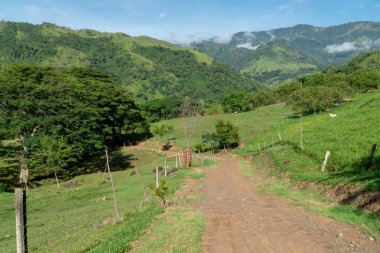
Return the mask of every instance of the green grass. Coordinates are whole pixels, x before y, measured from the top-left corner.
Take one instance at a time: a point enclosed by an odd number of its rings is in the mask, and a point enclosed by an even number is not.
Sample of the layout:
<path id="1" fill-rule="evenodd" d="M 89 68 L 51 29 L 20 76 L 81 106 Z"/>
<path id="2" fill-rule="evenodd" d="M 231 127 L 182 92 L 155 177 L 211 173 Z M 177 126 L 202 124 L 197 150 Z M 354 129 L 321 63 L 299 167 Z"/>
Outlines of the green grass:
<path id="1" fill-rule="evenodd" d="M 152 221 L 156 216 L 164 211 L 162 208 L 158 208 L 156 202 L 152 202 L 142 210 L 131 212 L 126 214 L 120 226 L 115 229 L 109 236 L 102 240 L 99 244 L 92 248 L 87 251 L 91 253 L 116 252 L 126 252 L 131 249 L 132 242 L 138 239 L 149 226 Z"/>
<path id="2" fill-rule="evenodd" d="M 360 94 L 354 101 L 346 103 L 333 109 L 330 113 L 337 114 L 336 118 L 331 118 L 328 113 L 324 113 L 303 117 L 303 144 L 304 148 L 303 153 L 318 161 L 322 161 L 326 150 L 332 151 L 329 161 L 329 169 L 332 170 L 350 169 L 360 167 L 366 162 L 373 143 L 380 144 L 380 137 L 378 129 L 380 114 L 380 93 L 374 93 L 372 94 Z M 276 143 L 279 141 L 278 130 L 284 139 L 284 132 L 286 129 L 287 137 L 287 141 L 297 149 L 300 149 L 300 121 L 297 119 L 290 119 L 282 124 L 277 125 L 272 129 L 254 139 L 251 144 L 256 147 L 259 142 L 263 148 L 265 142 L 267 147 L 271 146 L 273 137 Z M 377 159 L 377 166 L 380 166 L 380 159 Z"/>
<path id="3" fill-rule="evenodd" d="M 206 226 L 206 218 L 202 213 L 188 209 L 176 207 L 172 210 L 158 217 L 157 223 L 152 226 L 147 232 L 134 246 L 131 251 L 132 252 L 146 253 L 155 252 L 161 252 L 184 253 L 186 252 L 191 253 L 201 252 L 200 243 L 203 232 Z"/>
<path id="4" fill-rule="evenodd" d="M 204 174 L 202 173 L 195 173 L 191 175 L 191 178 L 196 179 L 200 179 L 204 177 Z"/>
<path id="5" fill-rule="evenodd" d="M 101 225 L 102 221 L 111 223 L 115 216 L 110 183 L 103 183 L 104 160 L 100 157 L 98 162 L 101 166 L 98 173 L 78 176 L 71 180 L 79 181 L 81 185 L 71 188 L 63 187 L 59 191 L 55 184 L 45 185 L 32 189 L 28 193 L 27 203 L 28 219 L 28 233 L 29 251 L 34 252 L 81 252 L 94 246 L 103 244 L 102 240 L 111 236 L 114 231 L 126 231 L 124 227 L 134 223 L 133 219 L 128 219 L 137 209 L 143 198 L 143 191 L 140 176 L 131 176 L 135 162 L 130 163 L 136 157 L 141 157 L 141 170 L 146 185 L 155 181 L 155 176 L 152 172 L 153 168 L 164 164 L 164 157 L 149 151 L 135 150 L 127 148 L 112 153 L 111 168 L 115 170 L 113 174 L 119 211 L 126 218 L 123 222 L 112 225 Z M 0 253 L 15 252 L 14 193 L 0 193 Z M 192 170 L 183 169 L 178 171 L 175 176 L 169 176 L 166 181 L 171 195 L 183 185 L 185 176 L 191 176 Z M 176 161 L 169 158 L 169 164 L 173 165 Z M 149 209 L 148 213 L 156 213 L 156 210 Z M 95 166 L 97 162 L 92 162 L 90 166 Z M 94 172 L 94 167 L 89 169 Z M 128 167 L 122 168 L 123 164 Z M 147 193 L 151 194 L 148 188 Z M 106 200 L 101 199 L 106 196 Z M 144 226 L 140 224 L 135 226 Z"/>
<path id="6" fill-rule="evenodd" d="M 215 131 L 215 125 L 218 120 L 229 120 L 233 122 L 233 124 L 239 127 L 239 131 L 241 142 L 245 143 L 249 143 L 253 141 L 253 139 L 259 136 L 272 127 L 281 123 L 282 119 L 292 114 L 291 110 L 282 104 L 278 104 L 265 107 L 261 107 L 254 111 L 236 114 L 226 114 L 202 116 L 198 117 L 197 126 L 192 143 L 195 144 L 200 143 L 202 134 Z M 187 146 L 183 128 L 183 119 L 174 119 L 170 120 L 164 121 L 155 124 L 157 125 L 164 124 L 174 126 L 172 137 L 176 138 L 176 145 L 180 147 L 185 147 Z M 165 136 L 167 139 L 169 136 Z"/>
<path id="7" fill-rule="evenodd" d="M 333 119 L 326 113 L 316 114 L 303 117 L 304 130 L 303 135 L 303 151 L 300 146 L 300 119 L 290 117 L 257 136 L 247 145 L 253 146 L 253 151 L 241 149 L 235 152 L 242 155 L 252 155 L 257 156 L 259 144 L 262 151 L 267 151 L 272 157 L 281 171 L 288 174 L 292 180 L 317 182 L 329 185 L 335 185 L 340 183 L 357 185 L 374 190 L 380 190 L 380 157 L 378 151 L 375 157 L 372 169 L 368 171 L 363 170 L 368 159 L 372 144 L 377 143 L 379 146 L 380 138 L 376 125 L 378 125 L 380 116 L 380 93 L 360 94 L 354 101 L 345 103 L 330 112 L 338 115 Z M 331 151 L 327 166 L 328 173 L 321 173 L 321 166 L 326 150 Z M 280 133 L 282 139 L 281 143 L 277 134 Z M 284 146 L 285 130 L 287 142 Z"/>
<path id="8" fill-rule="evenodd" d="M 246 174 L 251 176 L 255 174 L 256 172 L 255 168 L 251 166 L 251 165 L 248 161 L 244 160 L 239 160 L 240 166 L 244 172 Z"/>
<path id="9" fill-rule="evenodd" d="M 325 185 L 332 186 L 339 184 L 349 184 L 373 190 L 380 190 L 380 171 L 376 170 L 364 171 L 363 169 L 349 170 L 344 170 L 335 172 L 321 173 L 321 165 L 322 161 L 319 163 L 312 158 L 297 151 L 291 146 L 276 146 L 266 151 L 274 161 L 276 165 L 280 170 L 278 172 L 283 174 L 286 173 L 292 181 L 306 181 L 320 183 Z"/>

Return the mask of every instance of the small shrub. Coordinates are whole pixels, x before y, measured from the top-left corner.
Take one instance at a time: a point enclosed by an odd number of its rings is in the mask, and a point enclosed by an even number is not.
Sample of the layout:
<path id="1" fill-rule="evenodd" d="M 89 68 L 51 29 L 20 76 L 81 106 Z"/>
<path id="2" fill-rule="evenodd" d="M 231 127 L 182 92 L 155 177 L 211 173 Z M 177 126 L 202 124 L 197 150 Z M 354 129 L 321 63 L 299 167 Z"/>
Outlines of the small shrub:
<path id="1" fill-rule="evenodd" d="M 202 143 L 198 144 L 194 146 L 194 151 L 196 152 L 200 151 L 203 152 L 211 150 L 212 151 L 216 151 L 225 148 L 236 148 L 239 144 L 239 137 L 238 128 L 231 123 L 233 122 L 229 121 L 220 120 L 215 124 L 216 132 L 214 133 L 207 133 L 202 136 Z"/>
<path id="2" fill-rule="evenodd" d="M 8 188 L 7 184 L 6 184 L 2 182 L 0 182 L 0 194 L 1 192 L 5 192 L 9 189 Z"/>
<path id="3" fill-rule="evenodd" d="M 150 184 L 149 187 L 154 193 L 154 195 L 160 199 L 162 203 L 163 206 L 166 206 L 167 204 L 168 187 L 164 184 L 166 183 L 165 180 L 160 180 L 159 186 L 157 189 L 155 183 Z"/>

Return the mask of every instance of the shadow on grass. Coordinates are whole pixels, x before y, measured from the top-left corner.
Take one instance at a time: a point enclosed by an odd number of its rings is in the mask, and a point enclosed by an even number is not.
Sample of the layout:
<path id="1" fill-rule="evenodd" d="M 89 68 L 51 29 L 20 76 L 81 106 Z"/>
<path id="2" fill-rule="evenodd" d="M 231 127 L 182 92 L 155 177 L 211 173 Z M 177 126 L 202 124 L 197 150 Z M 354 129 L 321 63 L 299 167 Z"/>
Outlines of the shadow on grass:
<path id="1" fill-rule="evenodd" d="M 4 150 L 4 147 L 0 149 L 1 158 L 0 156 L 0 182 L 7 184 L 7 191 L 10 191 L 19 186 L 19 166 L 15 158 L 10 157 L 16 151 Z M 63 175 L 58 175 L 60 179 L 67 180 L 79 175 L 101 172 L 105 170 L 106 159 L 104 152 L 100 152 L 85 158 L 71 169 L 70 173 Z M 136 157 L 131 154 L 126 154 L 119 150 L 111 152 L 109 159 L 111 171 L 122 171 L 134 168 Z M 29 180 L 28 185 L 32 188 L 42 185 L 44 180 L 54 179 L 52 175 L 46 175 L 36 172 L 31 169 L 29 172 Z"/>
<path id="2" fill-rule="evenodd" d="M 105 153 L 99 153 L 87 159 L 76 166 L 77 168 L 74 175 L 102 172 L 106 169 L 106 162 Z M 136 158 L 133 154 L 124 154 L 121 150 L 117 150 L 110 153 L 109 159 L 110 167 L 111 171 L 122 171 L 134 168 L 134 163 L 132 162 L 136 160 Z"/>
<path id="3" fill-rule="evenodd" d="M 341 182 L 347 184 L 358 184 L 363 186 L 371 190 L 378 191 L 380 190 L 380 169 L 367 171 L 355 169 L 356 170 L 337 172 L 328 174 L 326 178 L 320 180 L 321 183 L 326 182 Z"/>

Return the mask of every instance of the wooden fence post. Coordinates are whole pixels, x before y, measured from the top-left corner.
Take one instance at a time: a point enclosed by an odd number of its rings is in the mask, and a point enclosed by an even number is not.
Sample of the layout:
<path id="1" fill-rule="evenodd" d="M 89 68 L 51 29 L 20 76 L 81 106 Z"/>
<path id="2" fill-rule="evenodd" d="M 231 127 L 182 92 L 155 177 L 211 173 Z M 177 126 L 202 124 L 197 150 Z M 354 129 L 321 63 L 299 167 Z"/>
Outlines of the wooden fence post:
<path id="1" fill-rule="evenodd" d="M 167 159 L 165 158 L 164 172 L 164 176 L 167 177 Z"/>
<path id="2" fill-rule="evenodd" d="M 326 172 L 325 171 L 327 163 L 327 161 L 331 153 L 328 149 L 325 154 L 325 156 L 322 166 L 322 172 Z"/>
<path id="3" fill-rule="evenodd" d="M 107 149 L 105 150 L 106 156 L 106 162 L 108 170 L 109 176 L 111 183 L 113 193 L 114 203 L 115 210 L 116 216 L 117 221 L 120 221 L 120 217 L 118 211 L 117 202 L 116 198 L 115 189 L 114 185 L 111 171 L 109 163 L 109 158 Z"/>
<path id="4" fill-rule="evenodd" d="M 184 167 L 182 165 L 182 158 L 180 154 L 178 155 L 178 159 L 180 167 L 180 168 Z"/>
<path id="5" fill-rule="evenodd" d="M 159 187 L 159 174 L 158 176 L 159 170 L 157 166 L 156 168 L 156 189 L 160 188 Z"/>
<path id="6" fill-rule="evenodd" d="M 376 144 L 373 144 L 371 150 L 370 156 L 367 164 L 365 169 L 368 170 L 369 170 L 372 165 L 373 160 L 374 156 L 377 146 Z"/>
<path id="7" fill-rule="evenodd" d="M 16 213 L 15 211 L 16 219 L 16 235 L 17 249 L 17 253 L 26 253 L 28 252 L 27 245 L 27 232 L 26 211 L 26 192 L 25 190 L 20 188 L 16 188 L 15 191 L 15 203 Z"/>

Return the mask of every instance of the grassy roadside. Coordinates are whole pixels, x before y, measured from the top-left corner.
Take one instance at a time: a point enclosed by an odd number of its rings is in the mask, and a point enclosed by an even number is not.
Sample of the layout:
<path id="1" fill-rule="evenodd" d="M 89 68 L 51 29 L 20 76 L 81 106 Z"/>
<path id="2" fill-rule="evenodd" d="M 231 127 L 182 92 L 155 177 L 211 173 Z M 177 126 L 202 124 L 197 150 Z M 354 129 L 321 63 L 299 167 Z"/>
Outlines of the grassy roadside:
<path id="1" fill-rule="evenodd" d="M 267 149 L 264 153 L 265 153 L 271 157 L 275 166 L 280 169 L 276 173 L 284 174 L 293 182 L 312 182 L 329 186 L 334 186 L 340 184 L 346 184 L 376 191 L 380 190 L 380 171 L 375 169 L 367 171 L 360 169 L 337 171 L 330 171 L 323 173 L 321 170 L 321 165 L 322 161 L 317 161 L 313 158 L 297 150 L 296 151 L 292 145 L 276 145 L 275 147 Z M 253 156 L 257 157 L 258 153 Z"/>
<path id="2" fill-rule="evenodd" d="M 158 208 L 156 204 L 151 205 L 141 211 L 132 213 L 131 216 L 127 216 L 128 221 L 123 226 L 116 230 L 108 237 L 103 240 L 100 244 L 89 250 L 89 252 L 139 252 L 148 253 L 153 252 L 201 252 L 200 245 L 201 237 L 204 231 L 206 224 L 206 217 L 200 212 L 188 207 L 188 204 L 200 198 L 194 190 L 192 185 L 191 191 L 174 196 L 174 202 L 163 213 L 163 209 Z M 216 166 L 216 161 L 206 160 L 203 168 L 195 167 L 187 178 L 198 180 L 202 180 L 204 169 L 210 170 Z M 155 213 L 155 215 L 150 214 Z"/>
<path id="3" fill-rule="evenodd" d="M 207 220 L 204 214 L 189 208 L 179 207 L 175 207 L 171 210 L 168 210 L 168 212 L 158 217 L 157 222 L 151 226 L 151 227 L 134 245 L 131 252 L 136 253 L 149 253 L 153 251 L 160 253 L 168 252 L 177 253 L 194 253 L 201 252 L 200 243 L 202 235 L 205 229 Z"/>
<path id="4" fill-rule="evenodd" d="M 96 245 L 91 248 L 86 252 L 92 253 L 115 252 L 120 252 L 120 253 L 129 251 L 131 248 L 131 244 L 140 237 L 149 226 L 156 216 L 164 212 L 164 209 L 158 207 L 156 202 L 155 201 L 148 203 L 143 209 L 127 213 L 124 215 L 124 219 L 118 227 L 113 230 L 111 234 L 106 237 Z"/>
<path id="5" fill-rule="evenodd" d="M 269 194 L 273 194 L 285 197 L 308 210 L 320 215 L 332 218 L 340 222 L 354 225 L 358 227 L 366 234 L 380 241 L 380 215 L 375 213 L 370 213 L 357 207 L 346 205 L 338 205 L 325 197 L 323 193 L 314 189 L 295 189 L 293 184 L 297 181 L 288 177 L 284 178 L 283 176 L 285 172 L 281 167 L 279 168 L 275 160 L 269 153 L 262 153 L 261 155 L 255 156 L 253 160 L 255 166 L 251 166 L 245 161 L 241 165 L 242 169 L 249 175 L 254 176 L 252 175 L 263 173 L 267 175 L 272 176 L 271 180 L 260 182 L 259 189 L 262 193 Z"/>
<path id="6" fill-rule="evenodd" d="M 27 205 L 28 215 L 28 233 L 29 251 L 34 252 L 83 252 L 103 243 L 103 239 L 111 237 L 114 231 L 122 231 L 134 221 L 141 202 L 144 195 L 141 178 L 147 185 L 154 182 L 156 176 L 152 172 L 153 167 L 164 165 L 165 157 L 150 151 L 138 150 L 127 148 L 116 151 L 112 154 L 111 169 L 114 169 L 113 175 L 119 212 L 124 218 L 123 222 L 115 223 L 113 202 L 111 186 L 109 182 L 104 180 L 108 177 L 102 173 L 96 173 L 78 176 L 70 180 L 75 184 L 68 186 L 63 186 L 68 182 L 61 182 L 62 189 L 58 190 L 56 184 L 48 184 L 32 189 L 28 193 Z M 0 194 L 0 253 L 14 252 L 15 247 L 14 216 L 14 194 L 5 192 Z M 185 178 L 192 174 L 192 170 L 182 169 L 166 178 L 170 195 L 182 187 Z M 134 232 L 145 228 L 150 221 L 162 211 L 158 209 L 148 209 L 141 209 L 141 213 L 147 220 L 136 226 Z M 136 157 L 140 160 L 142 178 L 133 174 L 136 172 Z M 172 165 L 176 162 L 172 157 L 167 162 Z M 134 240 L 139 234 L 131 235 L 130 240 Z M 99 163 L 103 166 L 98 169 L 104 171 L 104 162 Z M 146 189 L 147 193 L 151 196 L 150 189 Z"/>

